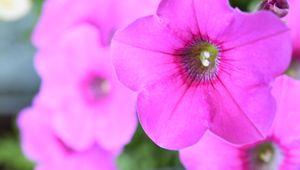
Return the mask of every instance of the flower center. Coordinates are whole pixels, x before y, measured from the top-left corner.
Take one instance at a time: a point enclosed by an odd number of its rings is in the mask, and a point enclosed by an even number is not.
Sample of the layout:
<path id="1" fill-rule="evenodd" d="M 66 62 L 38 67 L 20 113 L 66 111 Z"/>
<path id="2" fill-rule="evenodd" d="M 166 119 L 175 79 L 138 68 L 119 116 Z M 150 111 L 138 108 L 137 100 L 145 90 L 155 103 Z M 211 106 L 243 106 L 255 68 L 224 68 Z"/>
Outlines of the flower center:
<path id="1" fill-rule="evenodd" d="M 257 163 L 263 164 L 267 164 L 271 162 L 274 158 L 274 155 L 275 149 L 271 142 L 270 144 L 269 142 L 267 143 L 263 143 L 259 145 L 255 148 L 254 155 L 255 160 L 256 158 Z"/>
<path id="2" fill-rule="evenodd" d="M 108 81 L 104 79 L 99 77 L 96 77 L 94 78 L 90 81 L 89 88 L 91 96 L 93 96 L 93 98 L 97 100 L 102 98 L 106 96 L 109 92 L 111 87 L 109 82 Z"/>
<path id="3" fill-rule="evenodd" d="M 201 43 L 203 44 L 199 44 L 196 50 L 198 50 L 199 54 L 199 56 L 198 56 L 202 65 L 204 68 L 215 67 L 216 65 L 216 60 L 218 53 L 218 51 L 216 47 L 208 43 Z"/>
<path id="4" fill-rule="evenodd" d="M 112 90 L 112 85 L 108 78 L 103 77 L 105 76 L 100 75 L 97 73 L 88 73 L 85 78 L 84 77 L 79 85 L 80 90 L 82 94 L 83 99 L 89 104 L 96 104 L 99 102 L 103 102 L 104 99 L 108 97 Z"/>
<path id="5" fill-rule="evenodd" d="M 219 51 L 218 47 L 211 43 L 207 41 L 199 41 L 194 43 L 193 43 L 186 48 L 184 48 L 180 54 L 182 55 L 182 59 L 181 63 L 183 63 L 183 67 L 191 80 L 202 81 L 210 81 L 216 77 L 216 75 L 218 67 L 219 55 Z"/>
<path id="6" fill-rule="evenodd" d="M 266 141 L 259 143 L 252 147 L 248 149 L 247 154 L 247 160 L 246 163 L 248 168 L 249 166 L 249 169 L 255 169 L 270 170 L 274 170 L 278 169 L 282 154 L 279 148 L 274 142 L 270 141 Z"/>

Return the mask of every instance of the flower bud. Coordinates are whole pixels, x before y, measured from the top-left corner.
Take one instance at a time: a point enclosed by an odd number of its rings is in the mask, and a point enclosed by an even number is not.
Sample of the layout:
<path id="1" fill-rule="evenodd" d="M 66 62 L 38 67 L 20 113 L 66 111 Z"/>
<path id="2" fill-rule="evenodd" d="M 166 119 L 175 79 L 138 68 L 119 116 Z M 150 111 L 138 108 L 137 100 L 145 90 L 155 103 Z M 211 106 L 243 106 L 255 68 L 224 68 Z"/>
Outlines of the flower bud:
<path id="1" fill-rule="evenodd" d="M 260 4 L 259 9 L 264 10 L 269 10 L 276 14 L 277 16 L 282 17 L 286 16 L 288 14 L 289 6 L 287 0 L 265 0 Z"/>

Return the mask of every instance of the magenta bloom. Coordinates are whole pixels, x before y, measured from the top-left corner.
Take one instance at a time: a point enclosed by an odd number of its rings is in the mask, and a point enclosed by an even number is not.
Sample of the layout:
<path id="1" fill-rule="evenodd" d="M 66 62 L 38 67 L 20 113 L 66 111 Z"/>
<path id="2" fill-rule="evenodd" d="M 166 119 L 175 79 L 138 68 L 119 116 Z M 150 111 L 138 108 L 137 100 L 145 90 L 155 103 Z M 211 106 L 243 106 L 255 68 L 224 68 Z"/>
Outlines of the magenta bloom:
<path id="1" fill-rule="evenodd" d="M 294 57 L 296 57 L 300 58 L 300 24 L 299 20 L 300 16 L 300 1 L 298 0 L 288 0 L 290 8 L 289 13 L 285 19 L 287 20 L 287 23 L 291 30 L 292 37 L 293 41 L 293 53 Z"/>
<path id="2" fill-rule="evenodd" d="M 227 170 L 231 170 L 235 169 L 240 170 L 298 170 L 300 167 L 300 128 L 299 124 L 300 120 L 299 100 L 300 96 L 300 82 L 285 76 L 282 76 L 275 81 L 274 86 L 273 93 L 278 104 L 277 113 L 272 128 L 265 139 L 243 146 L 236 146 L 221 139 L 209 132 L 205 134 L 201 140 L 195 145 L 180 151 L 180 157 L 187 170 L 220 170 L 218 169 Z"/>
<path id="3" fill-rule="evenodd" d="M 40 93 L 40 99 L 42 103 L 52 109 L 53 115 L 53 127 L 58 137 L 64 141 L 69 146 L 75 149 L 80 150 L 91 147 L 96 143 L 103 148 L 113 150 L 119 150 L 130 141 L 137 125 L 136 114 L 135 116 L 136 94 L 119 82 L 113 68 L 109 55 L 109 50 L 102 47 L 99 41 L 101 37 L 97 28 L 89 24 L 82 24 L 71 28 L 54 44 L 38 52 L 36 59 L 36 68 L 42 79 L 42 83 Z"/>
<path id="4" fill-rule="evenodd" d="M 23 110 L 18 118 L 18 125 L 20 129 L 22 147 L 25 154 L 28 158 L 34 161 L 37 165 L 35 169 L 38 170 L 115 170 L 115 162 L 114 164 L 116 154 L 105 150 L 100 147 L 96 146 L 91 147 L 84 150 L 78 151 L 74 150 L 63 141 L 56 133 L 51 124 L 51 120 L 54 112 L 50 109 L 41 105 L 35 105 L 34 107 Z"/>
<path id="5" fill-rule="evenodd" d="M 41 17 L 37 26 L 35 29 L 35 33 L 33 39 L 35 45 L 40 48 L 50 46 L 48 45 L 56 42 L 57 37 L 62 36 L 69 28 L 84 22 L 88 22 L 97 26 L 101 33 L 101 41 L 104 45 L 108 45 L 113 34 L 118 28 L 125 26 L 137 18 L 151 14 L 157 6 L 159 0 L 62 0 L 49 0 L 45 2 Z"/>
<path id="6" fill-rule="evenodd" d="M 162 0 L 156 15 L 146 17 L 139 19 L 123 30 L 115 34 L 112 43 L 112 52 L 114 65 L 120 80 L 130 88 L 139 91 L 138 102 L 138 114 L 143 128 L 153 141 L 164 148 L 176 149 L 191 145 L 198 141 L 205 131 L 209 129 L 218 135 L 234 143 L 248 143 L 264 137 L 271 125 L 275 110 L 274 100 L 270 93 L 269 83 L 286 69 L 290 61 L 291 45 L 287 27 L 271 12 L 263 11 L 249 14 L 230 7 L 227 0 Z"/>

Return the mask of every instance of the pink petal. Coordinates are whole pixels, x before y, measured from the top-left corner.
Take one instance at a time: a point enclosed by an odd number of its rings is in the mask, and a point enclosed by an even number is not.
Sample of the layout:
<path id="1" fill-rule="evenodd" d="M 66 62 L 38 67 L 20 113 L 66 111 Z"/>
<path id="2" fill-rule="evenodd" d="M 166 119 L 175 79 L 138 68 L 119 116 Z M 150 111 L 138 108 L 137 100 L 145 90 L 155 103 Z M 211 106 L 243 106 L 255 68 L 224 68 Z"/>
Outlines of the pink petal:
<path id="1" fill-rule="evenodd" d="M 289 0 L 289 13 L 285 19 L 287 21 L 287 25 L 288 25 L 291 31 L 292 38 L 293 42 L 293 51 L 294 57 L 296 57 L 300 58 L 300 25 L 299 21 L 300 15 L 299 9 L 300 11 L 300 1 L 298 0 Z"/>
<path id="2" fill-rule="evenodd" d="M 89 170 L 116 170 L 115 160 L 115 156 L 111 153 L 101 149 L 98 147 L 94 147 L 90 148 L 85 151 L 80 152 L 71 154 L 64 158 L 55 162 L 50 161 L 41 163 L 39 163 L 35 170 Z"/>
<path id="3" fill-rule="evenodd" d="M 278 18 L 277 16 L 272 13 L 267 11 L 263 11 L 250 14 L 236 11 L 236 14 L 232 22 L 223 34 L 219 38 L 223 41 L 221 53 L 224 63 L 229 63 L 235 66 L 235 69 L 243 69 L 254 70 L 263 75 L 267 79 L 271 79 L 283 73 L 290 63 L 291 55 L 291 41 L 288 29 Z"/>
<path id="4" fill-rule="evenodd" d="M 182 40 L 172 34 L 164 22 L 156 16 L 146 17 L 138 20 L 121 32 L 116 33 L 112 43 L 111 49 L 113 60 L 113 62 L 120 80 L 129 87 L 135 90 L 138 90 L 149 82 L 154 81 L 165 75 L 169 76 L 170 71 L 174 70 L 173 58 L 172 54 L 177 47 L 182 47 Z M 135 35 L 139 34 L 139 36 Z"/>
<path id="5" fill-rule="evenodd" d="M 298 140 L 296 140 L 291 143 L 287 145 L 284 145 L 284 158 L 281 164 L 280 169 L 285 170 L 294 170 L 299 169 L 300 161 L 300 141 Z"/>
<path id="6" fill-rule="evenodd" d="M 115 156 L 113 156 L 113 154 L 100 148 L 96 146 L 91 148 L 86 151 L 79 153 L 76 154 L 71 157 L 66 161 L 65 162 L 66 166 L 65 169 L 61 169 L 64 170 L 66 169 L 75 170 L 116 170 Z"/>
<path id="7" fill-rule="evenodd" d="M 21 131 L 21 141 L 24 152 L 28 158 L 35 161 L 40 162 L 56 161 L 62 159 L 66 153 L 63 147 L 62 148 L 56 139 L 53 134 L 54 134 L 53 130 L 51 126 L 51 112 L 46 108 L 39 106 L 34 107 L 26 109 L 21 112 L 17 120 L 18 126 Z"/>
<path id="8" fill-rule="evenodd" d="M 96 25 L 101 25 L 101 27 L 105 32 L 101 37 L 106 37 L 115 25 L 116 19 L 115 13 L 111 12 L 109 17 L 107 16 L 109 11 L 113 9 L 111 2 L 104 0 L 105 1 L 90 0 L 88 4 L 80 0 L 67 0 L 63 1 L 57 0 L 52 0 L 46 2 L 43 7 L 42 14 L 34 33 L 33 37 L 33 41 L 36 46 L 41 49 L 47 48 L 48 44 L 55 44 L 57 38 L 62 37 L 64 33 L 68 31 L 68 29 L 79 24 L 83 22 L 89 22 Z M 99 10 L 100 5 L 105 10 Z M 109 20 L 105 18 L 115 18 Z M 100 22 L 100 21 L 104 22 L 105 20 L 106 24 Z M 62 15 L 63 19 L 59 19 Z M 64 11 L 68 11 L 67 13 Z M 104 44 L 104 38 L 103 41 Z"/>
<path id="9" fill-rule="evenodd" d="M 280 141 L 284 144 L 288 144 L 292 143 L 296 141 L 300 141 L 300 128 L 299 124 L 300 118 L 299 101 L 300 95 L 300 83 L 298 80 L 294 80 L 286 76 L 282 76 L 277 78 L 273 85 L 273 90 L 272 92 L 277 102 L 277 113 L 275 121 L 273 127 L 273 131 L 274 135 L 278 137 Z"/>
<path id="10" fill-rule="evenodd" d="M 77 152 L 70 147 L 62 140 L 58 137 L 53 128 L 52 119 L 53 114 L 52 111 L 40 105 L 40 101 L 36 99 L 35 103 L 38 104 L 34 107 L 23 111 L 18 118 L 18 125 L 21 131 L 21 136 L 22 146 L 25 153 L 28 158 L 35 161 L 38 165 L 36 169 L 47 170 L 55 169 L 56 170 L 74 169 L 83 170 L 96 170 L 100 169 L 107 170 L 115 170 L 115 158 L 116 152 L 109 152 L 105 150 L 101 149 L 97 146 L 88 147 L 78 152 Z M 80 142 L 80 133 L 76 140 Z"/>
<path id="11" fill-rule="evenodd" d="M 208 130 L 201 139 L 194 145 L 184 149 L 180 150 L 180 157 L 181 161 L 187 170 L 225 170 L 242 169 L 242 162 L 240 161 L 239 152 L 238 148 L 234 146 L 227 143 L 210 132 Z"/>
<path id="12" fill-rule="evenodd" d="M 51 48 L 44 49 L 39 51 L 35 60 L 35 66 L 38 72 L 42 78 L 43 83 L 47 85 L 44 86 L 62 86 L 55 91 L 63 90 L 61 91 L 68 91 L 70 84 L 76 84 L 76 81 L 82 77 L 86 76 L 87 72 L 95 68 L 102 70 L 106 70 L 107 66 L 111 62 L 108 57 L 108 49 L 103 48 L 99 42 L 99 34 L 97 28 L 89 24 L 81 24 L 80 26 L 74 27 L 67 33 L 62 37 L 58 39 L 59 41 L 52 45 Z"/>
<path id="13" fill-rule="evenodd" d="M 114 36 L 111 49 L 115 67 L 117 71 L 120 80 L 131 88 L 137 90 L 144 86 L 148 82 L 155 81 L 159 76 L 172 69 L 166 66 L 161 66 L 162 63 L 167 64 L 171 63 L 172 59 L 169 55 L 174 55 L 178 49 L 182 48 L 197 35 L 199 35 L 199 31 L 195 14 L 194 3 L 200 4 L 192 0 L 184 1 L 165 0 L 161 2 L 157 14 L 159 16 L 151 16 L 140 19 L 136 21 L 124 30 L 118 33 Z M 218 8 L 222 8 L 225 4 L 221 4 L 221 7 L 214 5 Z M 225 5 L 227 10 L 229 9 L 227 2 Z M 179 11 L 175 13 L 174 11 Z"/>
<path id="14" fill-rule="evenodd" d="M 56 133 L 69 145 L 78 151 L 91 146 L 97 141 L 106 146 L 117 150 L 129 142 L 133 134 L 136 127 L 135 107 L 136 95 L 132 91 L 121 85 L 116 76 L 109 57 L 109 53 L 107 48 L 103 48 L 99 42 L 99 34 L 97 28 L 89 24 L 82 24 L 72 29 L 52 48 L 41 50 L 36 62 L 39 71 L 43 76 L 43 82 L 41 90 L 41 99 L 52 107 L 57 108 L 52 112 L 55 112 L 54 121 Z M 109 94 L 99 101 L 93 101 L 87 100 L 86 93 L 86 86 L 81 85 L 89 78 L 95 76 L 101 75 L 110 83 L 111 87 Z M 111 128 L 113 130 L 106 131 Z"/>
<path id="15" fill-rule="evenodd" d="M 100 34 L 98 28 L 91 24 L 85 23 L 73 27 L 66 33 L 61 37 L 57 38 L 57 42 L 50 47 L 39 51 L 37 55 L 38 57 L 35 63 L 38 70 L 42 76 L 57 76 L 74 75 L 73 77 L 81 76 L 86 73 L 86 70 L 88 70 L 93 66 L 101 64 L 102 68 L 110 61 L 108 57 L 108 49 L 103 47 L 100 42 L 101 35 Z"/>
<path id="16" fill-rule="evenodd" d="M 231 75 L 222 74 L 219 82 L 210 90 L 214 92 L 211 98 L 210 103 L 214 105 L 211 111 L 210 128 L 212 131 L 230 142 L 238 144 L 242 144 L 254 142 L 263 138 L 266 136 L 270 129 L 273 121 L 275 110 L 275 102 L 270 92 L 271 89 L 263 79 L 259 79 L 259 73 L 251 73 L 241 72 L 235 72 Z"/>
<path id="17" fill-rule="evenodd" d="M 89 0 L 88 3 L 84 1 L 78 0 L 66 0 L 62 1 L 58 0 L 53 0 L 49 1 L 45 1 L 41 17 L 37 26 L 34 33 L 33 41 L 36 46 L 41 49 L 47 48 L 48 44 L 53 44 L 56 42 L 57 38 L 62 36 L 72 27 L 82 23 L 89 23 L 94 25 L 98 27 L 101 32 L 101 43 L 106 46 L 109 45 L 111 37 L 116 29 L 123 27 L 132 22 L 139 17 L 141 17 L 152 14 L 156 8 L 159 1 L 157 0 L 128 0 L 124 1 L 120 0 Z M 63 19 L 59 19 L 62 15 Z M 67 13 L 64 11 L 68 11 Z"/>
<path id="18" fill-rule="evenodd" d="M 198 35 L 199 33 L 199 29 L 197 23 L 197 19 L 195 13 L 194 4 L 194 0 L 184 0 L 186 1 L 178 0 L 162 0 L 157 11 L 157 15 L 167 24 L 166 26 L 171 29 L 169 30 L 175 33 L 175 36 L 179 37 L 183 40 L 187 41 L 191 39 L 193 34 L 194 35 Z"/>
<path id="19" fill-rule="evenodd" d="M 119 82 L 115 76 L 113 84 L 115 89 L 112 94 L 112 100 L 108 103 L 106 105 L 107 110 L 104 112 L 96 114 L 96 118 L 95 122 L 96 128 L 95 127 L 96 133 L 96 138 L 98 142 L 103 148 L 114 149 L 118 149 L 129 143 L 134 133 L 137 126 L 136 105 L 136 94 Z"/>
<path id="20" fill-rule="evenodd" d="M 59 138 L 63 140 L 67 145 L 73 148 L 78 151 L 91 147 L 95 142 L 95 126 L 97 126 L 93 123 L 95 119 L 94 114 L 90 113 L 79 105 L 74 102 L 73 103 L 73 107 L 70 107 L 70 105 L 66 104 L 66 107 L 62 109 L 57 109 L 54 113 L 53 124 L 55 131 L 55 132 Z"/>
<path id="21" fill-rule="evenodd" d="M 187 87 L 180 79 L 173 75 L 167 79 L 156 83 L 157 84 L 150 85 L 140 93 L 138 100 L 138 113 L 142 127 L 152 140 L 161 147 L 171 149 L 179 149 L 194 144 L 201 138 L 207 127 L 207 116 L 206 114 L 208 107 L 205 101 L 206 96 L 205 93 L 205 89 L 194 87 Z"/>
<path id="22" fill-rule="evenodd" d="M 231 24 L 234 15 L 232 7 L 231 8 L 228 0 L 193 0 L 193 9 L 190 9 L 195 11 L 195 14 L 198 26 L 202 36 L 203 36 L 204 38 L 209 36 L 210 40 L 215 40 L 219 38 L 219 37 L 224 31 Z"/>
<path id="23" fill-rule="evenodd" d="M 265 136 L 268 132 L 274 118 L 275 106 L 274 100 L 270 93 L 269 82 L 276 76 L 283 73 L 284 69 L 286 69 L 290 60 L 291 49 L 290 46 L 290 39 L 285 26 L 276 18 L 274 14 L 266 12 L 261 12 L 253 14 L 245 14 L 237 13 L 236 18 L 221 37 L 224 41 L 220 56 L 220 70 L 218 76 L 221 82 L 215 89 L 220 89 L 216 95 L 222 97 L 224 100 L 217 101 L 219 104 L 213 117 L 211 130 L 221 136 L 233 143 L 244 143 L 253 142 Z M 256 23 L 261 21 L 261 25 Z M 240 21 L 247 21 L 247 23 Z"/>

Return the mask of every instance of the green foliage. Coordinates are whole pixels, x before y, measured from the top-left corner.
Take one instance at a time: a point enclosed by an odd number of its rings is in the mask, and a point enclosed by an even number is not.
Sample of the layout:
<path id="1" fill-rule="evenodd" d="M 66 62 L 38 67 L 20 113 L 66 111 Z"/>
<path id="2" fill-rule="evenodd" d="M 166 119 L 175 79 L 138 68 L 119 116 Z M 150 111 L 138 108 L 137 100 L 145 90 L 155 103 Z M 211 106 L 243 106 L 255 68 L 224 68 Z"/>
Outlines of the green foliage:
<path id="1" fill-rule="evenodd" d="M 1 170 L 32 170 L 34 165 L 34 164 L 26 159 L 22 153 L 17 137 L 13 136 L 6 136 L 0 138 L 0 160 Z"/>
<path id="2" fill-rule="evenodd" d="M 154 144 L 146 135 L 140 126 L 139 126 L 130 144 L 125 147 L 124 152 L 120 156 L 117 161 L 120 170 L 154 170 L 159 169 L 164 170 L 161 168 L 172 168 L 172 170 L 175 170 L 176 167 L 178 170 L 183 169 L 179 161 L 178 157 L 178 153 L 174 151 L 169 151 L 161 148 Z"/>
<path id="3" fill-rule="evenodd" d="M 238 7 L 240 10 L 245 11 L 252 11 L 258 4 L 258 3 L 262 1 L 263 0 L 230 0 L 230 4 L 234 7 Z"/>

